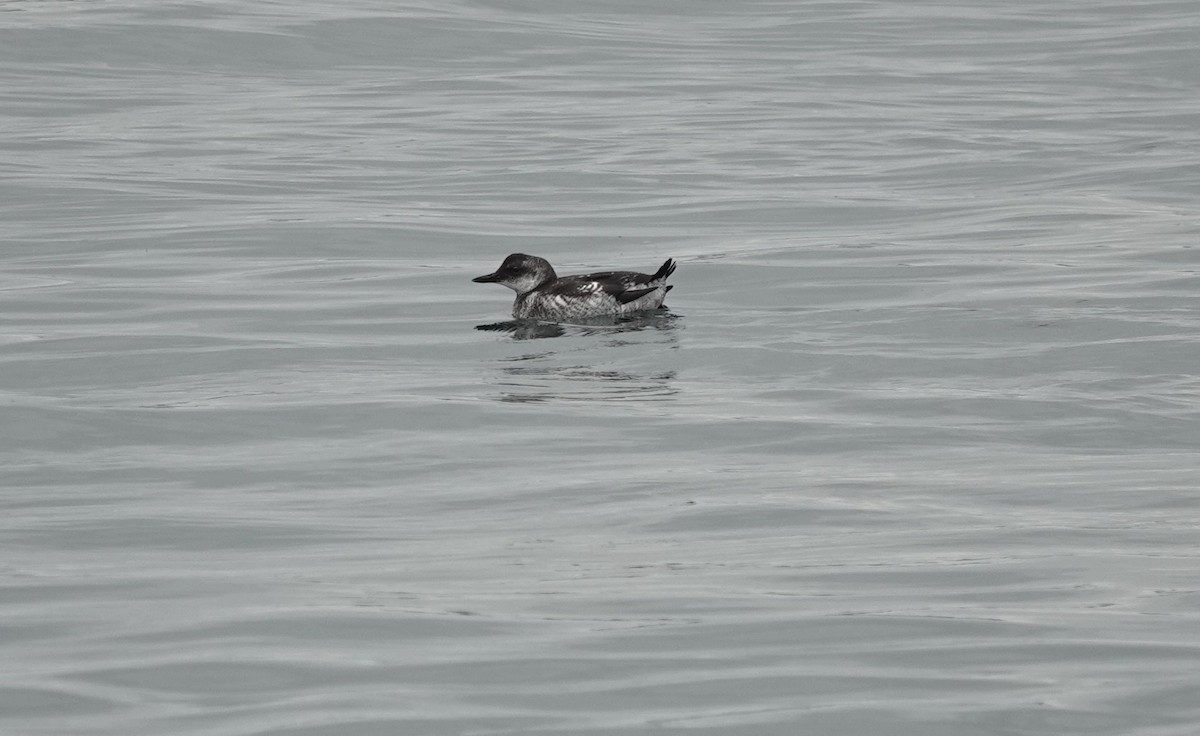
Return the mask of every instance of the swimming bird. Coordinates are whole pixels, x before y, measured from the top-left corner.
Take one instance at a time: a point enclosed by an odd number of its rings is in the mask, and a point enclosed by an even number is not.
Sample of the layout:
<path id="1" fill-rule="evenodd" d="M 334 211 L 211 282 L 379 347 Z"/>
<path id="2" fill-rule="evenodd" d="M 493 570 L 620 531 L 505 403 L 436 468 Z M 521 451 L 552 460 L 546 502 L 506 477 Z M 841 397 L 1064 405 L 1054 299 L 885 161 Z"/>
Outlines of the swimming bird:
<path id="1" fill-rule="evenodd" d="M 609 316 L 617 316 L 661 307 L 667 292 L 674 287 L 664 282 L 674 271 L 677 264 L 670 258 L 652 275 L 626 271 L 611 271 L 559 277 L 546 259 L 515 252 L 506 258 L 495 272 L 472 279 L 478 283 L 498 283 L 514 290 L 516 295 L 512 313 L 514 318 L 557 322 Z"/>

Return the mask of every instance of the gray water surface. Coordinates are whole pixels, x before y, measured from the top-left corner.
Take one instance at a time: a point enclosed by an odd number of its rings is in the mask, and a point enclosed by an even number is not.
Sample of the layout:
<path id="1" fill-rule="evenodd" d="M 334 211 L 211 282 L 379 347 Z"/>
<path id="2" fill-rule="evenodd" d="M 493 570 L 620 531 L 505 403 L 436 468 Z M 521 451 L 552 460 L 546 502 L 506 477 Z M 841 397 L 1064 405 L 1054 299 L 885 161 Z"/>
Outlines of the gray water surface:
<path id="1" fill-rule="evenodd" d="M 1193 2 L 598 2 L 8 2 L 0 10 L 0 733 L 351 736 L 383 734 L 820 734 L 1193 736 L 1200 727 L 1200 297 L 1200 16 Z M 679 263 L 667 312 L 621 325 L 505 329 L 512 293 L 470 281 L 516 250 L 549 258 L 561 273 Z"/>

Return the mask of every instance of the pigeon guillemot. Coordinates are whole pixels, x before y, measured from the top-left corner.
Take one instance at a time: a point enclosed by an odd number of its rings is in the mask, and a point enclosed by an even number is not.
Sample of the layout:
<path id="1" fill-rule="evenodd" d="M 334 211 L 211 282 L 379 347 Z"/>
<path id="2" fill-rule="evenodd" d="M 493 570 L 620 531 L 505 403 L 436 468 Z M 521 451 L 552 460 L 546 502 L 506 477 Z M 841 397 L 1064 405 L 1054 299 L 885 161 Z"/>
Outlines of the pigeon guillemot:
<path id="1" fill-rule="evenodd" d="M 676 263 L 670 258 L 652 275 L 626 271 L 613 271 L 558 277 L 550 263 L 542 258 L 519 253 L 508 255 L 496 272 L 472 279 L 479 283 L 501 283 L 517 293 L 512 312 L 514 318 L 556 322 L 608 316 L 617 316 L 661 307 L 668 291 L 673 287 L 664 282 L 675 271 Z"/>

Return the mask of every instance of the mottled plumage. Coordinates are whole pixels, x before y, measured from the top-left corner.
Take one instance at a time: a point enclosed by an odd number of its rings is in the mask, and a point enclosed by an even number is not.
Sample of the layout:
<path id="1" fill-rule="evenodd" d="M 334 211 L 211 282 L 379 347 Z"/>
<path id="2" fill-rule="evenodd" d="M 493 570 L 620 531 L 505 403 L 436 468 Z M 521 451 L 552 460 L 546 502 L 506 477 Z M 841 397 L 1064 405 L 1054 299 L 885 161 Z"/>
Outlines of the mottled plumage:
<path id="1" fill-rule="evenodd" d="M 496 282 L 513 289 L 517 293 L 512 315 L 518 319 L 533 319 L 553 322 L 579 320 L 597 317 L 615 316 L 661 307 L 666 294 L 672 287 L 664 282 L 675 269 L 675 262 L 669 258 L 654 275 L 624 271 L 600 272 L 559 278 L 549 262 L 539 257 L 516 253 L 508 256 L 494 273 L 472 279 L 479 283 Z"/>

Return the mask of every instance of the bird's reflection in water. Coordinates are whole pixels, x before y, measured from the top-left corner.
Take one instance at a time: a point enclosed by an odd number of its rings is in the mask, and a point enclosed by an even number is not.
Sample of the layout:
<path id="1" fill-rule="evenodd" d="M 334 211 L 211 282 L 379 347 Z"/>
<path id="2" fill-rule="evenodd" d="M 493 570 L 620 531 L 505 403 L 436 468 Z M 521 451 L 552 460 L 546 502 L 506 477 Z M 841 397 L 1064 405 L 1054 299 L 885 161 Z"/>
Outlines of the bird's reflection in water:
<path id="1" fill-rule="evenodd" d="M 549 350 L 506 357 L 496 382 L 500 392 L 499 399 L 504 402 L 529 403 L 559 400 L 566 401 L 659 401 L 668 399 L 679 391 L 674 385 L 676 371 L 663 369 L 663 361 L 656 358 L 650 360 L 661 369 L 644 373 L 628 369 L 600 368 L 596 364 L 602 356 L 605 363 L 611 363 L 612 352 L 596 356 L 596 349 L 616 349 L 647 354 L 641 349 L 653 347 L 660 354 L 662 346 L 676 347 L 678 318 L 665 310 L 580 324 L 560 324 L 516 321 L 476 326 L 477 330 L 509 332 L 514 340 L 569 336 L 599 336 L 611 338 L 600 342 L 589 340 L 582 344 L 572 343 L 569 351 Z M 654 336 L 645 335 L 635 339 L 631 333 L 654 330 Z M 561 360 L 567 353 L 573 358 L 568 365 Z"/>
<path id="2" fill-rule="evenodd" d="M 524 320 L 477 325 L 475 329 L 483 331 L 506 332 L 511 333 L 514 340 L 524 340 L 544 338 L 559 337 L 566 334 L 565 326 L 555 323 L 546 323 Z"/>
<path id="3" fill-rule="evenodd" d="M 654 329 L 666 330 L 673 329 L 678 318 L 665 309 L 661 309 L 637 314 L 617 317 L 600 317 L 585 321 L 567 324 L 541 322 L 530 320 L 517 320 L 480 325 L 476 326 L 475 330 L 511 333 L 514 340 L 524 340 L 559 337 L 571 334 L 579 335 L 606 334 Z"/>

